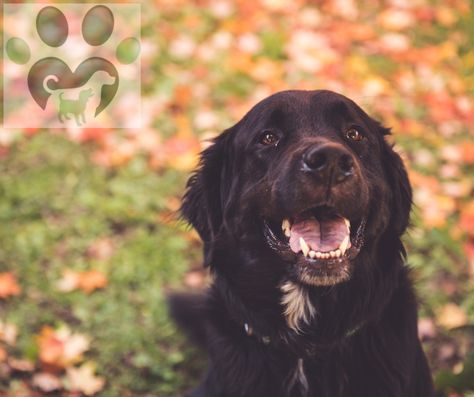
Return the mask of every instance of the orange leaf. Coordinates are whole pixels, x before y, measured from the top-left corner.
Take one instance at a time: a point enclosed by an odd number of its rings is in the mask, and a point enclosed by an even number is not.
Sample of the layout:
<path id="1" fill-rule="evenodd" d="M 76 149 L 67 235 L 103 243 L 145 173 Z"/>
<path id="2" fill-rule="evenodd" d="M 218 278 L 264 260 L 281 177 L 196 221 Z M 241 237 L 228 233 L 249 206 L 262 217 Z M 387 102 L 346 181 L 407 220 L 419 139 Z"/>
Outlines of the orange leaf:
<path id="1" fill-rule="evenodd" d="M 11 272 L 6 272 L 4 273 L 0 273 L 0 298 L 7 298 L 11 296 L 19 295 L 21 291 L 20 287 L 17 282 L 15 275 Z"/>
<path id="2" fill-rule="evenodd" d="M 87 293 L 90 293 L 97 289 L 103 288 L 107 285 L 108 281 L 105 275 L 101 272 L 96 270 L 92 270 L 80 272 L 69 269 L 65 269 L 63 273 L 63 277 L 56 283 L 56 287 L 63 292 L 70 292 L 74 290 L 80 289 Z"/>
<path id="3" fill-rule="evenodd" d="M 7 359 L 8 355 L 6 351 L 3 347 L 0 346 L 0 362 L 4 362 Z"/>
<path id="4" fill-rule="evenodd" d="M 474 165 L 474 143 L 472 142 L 465 142 L 460 145 L 461 154 L 462 158 L 465 163 L 468 164 Z"/>
<path id="5" fill-rule="evenodd" d="M 63 356 L 64 352 L 64 342 L 56 335 L 54 330 L 50 327 L 46 326 L 42 328 L 40 335 L 37 337 L 37 341 L 39 349 L 39 358 L 41 362 L 47 365 L 57 366 L 62 367 L 64 366 Z"/>
<path id="6" fill-rule="evenodd" d="M 91 293 L 93 291 L 97 289 L 103 288 L 107 285 L 108 281 L 106 277 L 102 272 L 95 270 L 88 271 L 82 272 L 79 274 L 78 284 L 78 288 L 81 289 L 87 293 Z"/>
<path id="7" fill-rule="evenodd" d="M 72 333 L 69 329 L 65 327 L 55 330 L 48 326 L 42 328 L 40 335 L 37 338 L 40 361 L 45 365 L 57 368 L 64 368 L 71 364 L 80 361 L 84 352 L 88 350 L 89 346 L 89 339 L 84 335 L 77 333 Z"/>
<path id="8" fill-rule="evenodd" d="M 460 226 L 463 231 L 468 234 L 472 236 L 474 236 L 474 201 L 472 201 L 466 205 L 461 209 L 460 220 Z"/>
<path id="9" fill-rule="evenodd" d="M 194 138 L 183 138 L 176 136 L 167 140 L 164 145 L 163 150 L 166 160 L 166 165 L 172 168 L 185 171 L 189 171 L 196 167 L 198 160 L 198 154 L 201 148 L 198 140 Z"/>

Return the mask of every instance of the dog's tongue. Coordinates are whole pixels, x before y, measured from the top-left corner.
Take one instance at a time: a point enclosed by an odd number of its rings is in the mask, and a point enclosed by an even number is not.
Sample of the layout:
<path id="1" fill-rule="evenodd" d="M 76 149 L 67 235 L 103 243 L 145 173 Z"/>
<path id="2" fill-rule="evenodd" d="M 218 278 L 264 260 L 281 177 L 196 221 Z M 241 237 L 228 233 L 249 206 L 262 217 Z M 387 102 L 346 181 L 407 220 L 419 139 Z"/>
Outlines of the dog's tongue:
<path id="1" fill-rule="evenodd" d="M 328 252 L 337 249 L 346 236 L 349 234 L 344 218 L 337 216 L 319 220 L 314 217 L 295 221 L 291 227 L 290 246 L 293 252 L 297 253 L 301 251 L 300 242 L 300 237 L 303 237 L 312 250 L 322 252 Z"/>

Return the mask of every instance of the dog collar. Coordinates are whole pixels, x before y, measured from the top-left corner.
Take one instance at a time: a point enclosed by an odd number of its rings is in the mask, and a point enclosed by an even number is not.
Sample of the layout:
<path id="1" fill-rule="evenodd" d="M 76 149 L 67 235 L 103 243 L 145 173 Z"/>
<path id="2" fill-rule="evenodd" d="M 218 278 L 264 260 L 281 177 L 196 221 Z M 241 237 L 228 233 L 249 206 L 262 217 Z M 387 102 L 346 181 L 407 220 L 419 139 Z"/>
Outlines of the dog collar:
<path id="1" fill-rule="evenodd" d="M 244 329 L 247 336 L 254 336 L 254 332 L 252 327 L 247 323 L 244 323 Z M 268 345 L 269 344 L 271 340 L 269 336 L 263 336 L 259 337 L 255 335 L 264 345 Z"/>
<path id="2" fill-rule="evenodd" d="M 272 339 L 268 336 L 259 336 L 255 335 L 253 328 L 247 323 L 244 323 L 244 330 L 247 336 L 255 336 L 259 341 L 265 345 L 266 345 L 270 344 L 271 340 Z M 345 334 L 343 339 L 347 339 L 353 336 L 359 332 L 365 324 L 365 322 L 361 323 L 355 327 L 348 330 Z"/>

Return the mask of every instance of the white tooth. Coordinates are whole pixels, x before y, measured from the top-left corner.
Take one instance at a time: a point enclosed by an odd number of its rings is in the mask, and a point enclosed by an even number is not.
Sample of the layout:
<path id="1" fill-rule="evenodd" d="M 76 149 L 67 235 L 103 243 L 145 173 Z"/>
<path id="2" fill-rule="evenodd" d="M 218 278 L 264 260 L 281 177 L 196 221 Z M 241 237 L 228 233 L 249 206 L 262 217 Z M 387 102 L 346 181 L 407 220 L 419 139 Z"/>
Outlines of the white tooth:
<path id="1" fill-rule="evenodd" d="M 299 242 L 300 242 L 300 246 L 305 257 L 309 255 L 308 254 L 310 250 L 309 246 L 308 246 L 303 237 L 300 237 Z"/>
<path id="2" fill-rule="evenodd" d="M 350 221 L 348 219 L 344 218 L 344 221 L 346 225 L 348 231 L 350 231 Z"/>
<path id="3" fill-rule="evenodd" d="M 312 250 L 310 250 L 309 253 L 310 258 L 315 258 L 316 256 L 316 252 Z"/>
<path id="4" fill-rule="evenodd" d="M 316 256 L 317 258 L 321 258 L 322 257 L 322 253 L 320 252 L 316 252 Z"/>
<path id="5" fill-rule="evenodd" d="M 330 253 L 329 253 L 331 258 L 334 258 L 336 255 L 335 251 L 330 251 Z"/>
<path id="6" fill-rule="evenodd" d="M 335 252 L 335 256 L 338 257 L 342 256 L 341 255 L 341 250 L 339 249 L 338 248 Z"/>
<path id="7" fill-rule="evenodd" d="M 350 238 L 348 234 L 341 243 L 339 247 L 340 251 L 343 256 L 348 247 L 350 240 Z"/>
<path id="8" fill-rule="evenodd" d="M 284 219 L 282 223 L 282 229 L 285 235 L 285 236 L 290 237 L 291 233 L 291 228 L 290 223 L 288 219 Z"/>
<path id="9" fill-rule="evenodd" d="M 328 253 L 323 253 L 323 257 L 324 259 L 328 259 L 330 256 L 330 254 Z"/>

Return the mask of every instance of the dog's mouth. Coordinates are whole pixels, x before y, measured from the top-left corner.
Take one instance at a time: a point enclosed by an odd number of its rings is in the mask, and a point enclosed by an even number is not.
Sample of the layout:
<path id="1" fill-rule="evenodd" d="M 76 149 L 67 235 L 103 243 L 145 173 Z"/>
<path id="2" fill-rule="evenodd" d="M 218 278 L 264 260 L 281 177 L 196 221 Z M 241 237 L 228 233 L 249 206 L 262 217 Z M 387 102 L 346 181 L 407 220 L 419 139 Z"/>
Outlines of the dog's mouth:
<path id="1" fill-rule="evenodd" d="M 321 285 L 331 285 L 348 279 L 350 275 L 349 263 L 357 256 L 364 242 L 365 218 L 358 221 L 351 221 L 340 214 L 335 208 L 327 206 L 320 206 L 303 211 L 290 218 L 285 218 L 280 222 L 264 221 L 264 232 L 268 245 L 280 254 L 282 258 L 295 264 L 301 280 L 310 284 Z"/>

